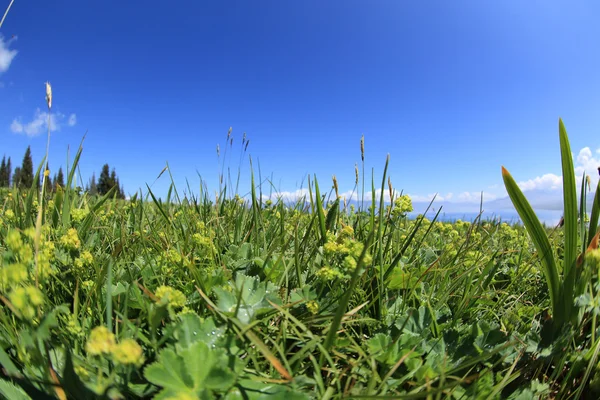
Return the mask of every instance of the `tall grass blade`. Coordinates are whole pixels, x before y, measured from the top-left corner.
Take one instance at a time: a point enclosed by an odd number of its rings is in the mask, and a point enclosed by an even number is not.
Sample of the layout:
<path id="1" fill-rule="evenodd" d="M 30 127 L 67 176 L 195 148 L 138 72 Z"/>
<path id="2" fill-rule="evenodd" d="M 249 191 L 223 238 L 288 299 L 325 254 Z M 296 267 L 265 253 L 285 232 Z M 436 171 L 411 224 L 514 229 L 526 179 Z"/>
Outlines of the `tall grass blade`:
<path id="1" fill-rule="evenodd" d="M 547 282 L 553 312 L 555 320 L 562 322 L 564 310 L 560 301 L 561 289 L 560 279 L 550 243 L 542 225 L 534 212 L 532 208 L 508 170 L 502 167 L 502 174 L 505 186 L 511 200 L 530 236 L 541 260 L 544 274 Z"/>
<path id="2" fill-rule="evenodd" d="M 561 155 L 563 180 L 564 221 L 564 238 L 565 236 L 563 270 L 564 275 L 563 300 L 564 314 L 566 318 L 572 314 L 571 312 L 573 305 L 573 291 L 576 275 L 574 270 L 577 256 L 577 245 L 578 241 L 577 226 L 577 206 L 576 185 L 572 154 L 566 130 L 561 118 L 559 121 L 559 131 Z"/>
<path id="3" fill-rule="evenodd" d="M 590 217 L 588 237 L 588 241 L 587 245 L 589 245 L 596 234 L 598 226 L 600 214 L 600 181 L 599 181 L 596 188 Z"/>

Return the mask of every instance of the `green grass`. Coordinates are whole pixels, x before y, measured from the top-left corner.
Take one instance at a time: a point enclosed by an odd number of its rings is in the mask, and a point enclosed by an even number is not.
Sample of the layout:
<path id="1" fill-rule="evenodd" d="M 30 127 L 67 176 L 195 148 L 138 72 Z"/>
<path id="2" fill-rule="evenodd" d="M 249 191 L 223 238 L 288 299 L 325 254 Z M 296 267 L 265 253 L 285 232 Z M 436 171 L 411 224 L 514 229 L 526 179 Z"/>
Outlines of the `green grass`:
<path id="1" fill-rule="evenodd" d="M 172 183 L 166 200 L 157 198 L 148 187 L 148 195 L 120 201 L 110 193 L 100 198 L 75 191 L 71 177 L 81 155 L 80 150 L 71 164 L 68 185 L 39 205 L 37 188 L 24 191 L 3 189 L 0 193 L 0 333 L 1 395 L 9 399 L 30 398 L 286 399 L 379 398 L 433 399 L 500 398 L 597 398 L 600 392 L 599 345 L 597 327 L 600 304 L 598 295 L 597 200 L 590 216 L 594 226 L 586 225 L 586 210 L 577 210 L 573 179 L 566 179 L 565 227 L 547 229 L 538 223 L 507 171 L 504 175 L 509 193 L 525 222 L 525 227 L 487 220 L 447 223 L 405 217 L 412 206 L 406 196 L 396 196 L 391 206 L 373 195 L 369 208 L 347 206 L 315 177 L 309 181 L 309 197 L 292 204 L 265 200 L 260 170 L 249 163 L 252 183 L 247 196 L 238 195 L 241 160 L 236 180 L 222 162 L 219 196 L 211 199 L 203 186 L 198 196 L 182 196 Z M 35 245 L 37 215 L 42 209 L 42 225 L 37 251 Z M 561 146 L 565 165 L 568 141 L 561 125 Z M 365 198 L 364 166 L 360 183 L 359 199 Z M 386 191 L 386 172 L 379 187 Z M 370 192 L 377 192 L 374 178 Z"/>

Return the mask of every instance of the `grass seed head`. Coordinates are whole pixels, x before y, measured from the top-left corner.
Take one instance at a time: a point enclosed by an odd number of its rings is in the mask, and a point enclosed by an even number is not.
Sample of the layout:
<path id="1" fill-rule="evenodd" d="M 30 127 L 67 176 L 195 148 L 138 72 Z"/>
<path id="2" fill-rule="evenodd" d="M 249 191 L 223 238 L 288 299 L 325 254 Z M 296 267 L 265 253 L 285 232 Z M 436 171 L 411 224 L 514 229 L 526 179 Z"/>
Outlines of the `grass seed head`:
<path id="1" fill-rule="evenodd" d="M 332 178 L 335 191 L 336 195 L 336 198 L 339 198 L 338 185 L 337 179 L 335 175 L 333 175 Z"/>
<path id="2" fill-rule="evenodd" d="M 364 135 L 362 135 L 360 144 L 361 148 L 361 159 L 364 163 Z"/>
<path id="3" fill-rule="evenodd" d="M 52 106 L 52 90 L 51 86 L 49 82 L 47 82 L 45 83 L 46 91 L 46 98 L 48 109 L 50 110 Z"/>

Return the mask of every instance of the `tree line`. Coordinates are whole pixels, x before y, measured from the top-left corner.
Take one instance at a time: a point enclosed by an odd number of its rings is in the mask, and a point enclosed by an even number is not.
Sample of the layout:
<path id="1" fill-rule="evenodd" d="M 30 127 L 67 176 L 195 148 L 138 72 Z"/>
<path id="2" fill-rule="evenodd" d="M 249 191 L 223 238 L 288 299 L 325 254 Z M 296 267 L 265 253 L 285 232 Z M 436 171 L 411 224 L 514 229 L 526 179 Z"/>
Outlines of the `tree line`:
<path id="1" fill-rule="evenodd" d="M 15 187 L 23 189 L 29 189 L 34 183 L 33 161 L 30 146 L 28 146 L 20 166 L 16 166 L 13 171 L 10 157 L 3 156 L 0 166 L 0 187 L 9 188 Z M 98 181 L 96 181 L 95 172 L 86 186 L 85 191 L 92 195 L 106 195 L 114 186 L 117 198 L 125 198 L 125 193 L 114 168 L 111 170 L 108 164 L 104 164 L 102 168 Z M 55 192 L 59 187 L 64 188 L 66 180 L 61 166 L 56 174 L 46 180 L 46 192 Z M 35 185 L 40 189 L 42 180 L 41 177 Z M 50 168 L 46 163 L 46 169 Z"/>

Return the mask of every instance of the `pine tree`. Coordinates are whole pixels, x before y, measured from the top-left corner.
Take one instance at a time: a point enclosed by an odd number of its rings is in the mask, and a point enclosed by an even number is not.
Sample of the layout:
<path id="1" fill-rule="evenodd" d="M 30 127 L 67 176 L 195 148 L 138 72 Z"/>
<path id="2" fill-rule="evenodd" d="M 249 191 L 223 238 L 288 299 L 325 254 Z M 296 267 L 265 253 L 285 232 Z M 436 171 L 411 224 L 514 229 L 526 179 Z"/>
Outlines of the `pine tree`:
<path id="1" fill-rule="evenodd" d="M 8 185 L 7 178 L 8 176 L 7 171 L 6 158 L 4 155 L 0 164 L 0 187 L 7 187 Z"/>
<path id="2" fill-rule="evenodd" d="M 62 188 L 64 188 L 64 177 L 62 169 L 62 167 L 60 167 L 58 171 L 57 178 L 56 176 L 55 183 L 55 187 L 58 186 L 59 186 Z"/>
<path id="3" fill-rule="evenodd" d="M 96 181 L 95 173 L 94 172 L 90 181 L 89 188 L 89 194 L 92 195 L 97 195 L 98 193 L 98 189 Z"/>
<path id="4" fill-rule="evenodd" d="M 112 187 L 110 183 L 110 179 L 109 166 L 108 164 L 104 164 L 102 168 L 97 187 L 98 193 L 98 194 L 102 196 L 106 194 L 110 189 Z"/>
<path id="5" fill-rule="evenodd" d="M 20 187 L 21 183 L 21 169 L 20 167 L 16 167 L 15 170 L 13 177 L 13 186 L 16 187 Z"/>
<path id="6" fill-rule="evenodd" d="M 6 186 L 9 187 L 11 186 L 11 175 L 12 171 L 11 166 L 11 160 L 9 156 L 7 163 L 6 164 Z"/>
<path id="7" fill-rule="evenodd" d="M 34 178 L 33 173 L 33 163 L 31 155 L 31 150 L 29 145 L 24 156 L 20 173 L 20 188 L 29 188 L 32 186 Z"/>

